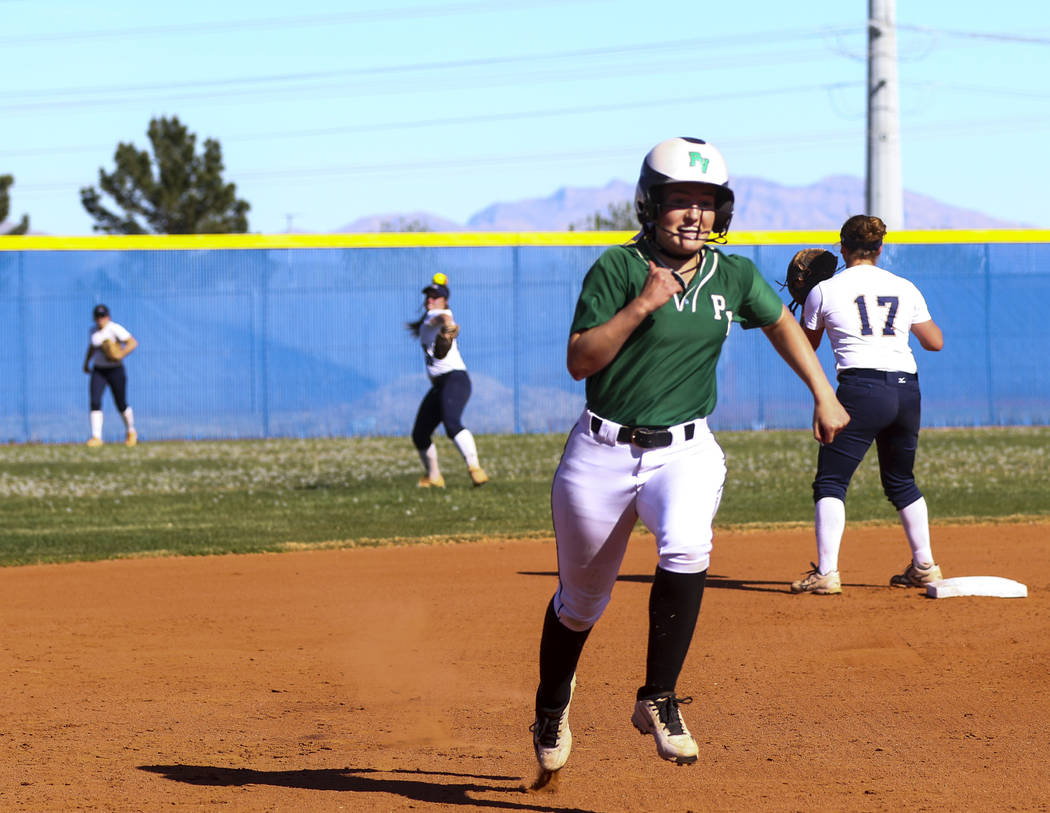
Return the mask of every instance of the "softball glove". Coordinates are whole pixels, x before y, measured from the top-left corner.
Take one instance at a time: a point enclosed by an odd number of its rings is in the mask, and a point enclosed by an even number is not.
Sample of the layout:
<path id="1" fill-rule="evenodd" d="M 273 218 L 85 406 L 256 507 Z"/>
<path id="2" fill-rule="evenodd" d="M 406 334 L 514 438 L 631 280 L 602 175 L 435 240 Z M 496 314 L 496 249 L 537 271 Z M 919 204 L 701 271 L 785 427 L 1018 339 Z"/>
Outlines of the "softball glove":
<path id="1" fill-rule="evenodd" d="M 118 361 L 122 359 L 124 354 L 123 349 L 117 342 L 111 339 L 105 339 L 100 348 L 104 356 L 111 361 Z"/>
<path id="2" fill-rule="evenodd" d="M 834 275 L 837 264 L 837 257 L 829 251 L 817 248 L 807 248 L 797 252 L 789 262 L 785 284 L 793 300 L 789 307 L 792 313 L 796 312 L 797 308 L 804 305 L 809 294 L 816 285 Z"/>

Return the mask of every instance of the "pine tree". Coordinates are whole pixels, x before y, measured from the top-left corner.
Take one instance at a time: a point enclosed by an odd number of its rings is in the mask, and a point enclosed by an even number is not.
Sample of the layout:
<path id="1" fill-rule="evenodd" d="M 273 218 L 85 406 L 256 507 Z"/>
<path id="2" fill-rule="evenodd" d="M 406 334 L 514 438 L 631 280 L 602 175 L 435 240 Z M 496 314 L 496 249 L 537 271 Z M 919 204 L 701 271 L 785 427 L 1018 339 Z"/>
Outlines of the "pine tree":
<path id="1" fill-rule="evenodd" d="M 122 214 L 104 207 L 101 193 L 92 186 L 80 189 L 81 203 L 95 221 L 93 230 L 113 234 L 178 234 L 243 233 L 248 230 L 247 212 L 251 205 L 237 198 L 235 184 L 223 182 L 222 174 L 224 167 L 219 141 L 206 138 L 202 153 L 196 153 L 196 137 L 176 117 L 151 119 L 147 134 L 154 154 L 136 149 L 131 143 L 118 143 L 114 156 L 116 167 L 112 173 L 99 169 L 99 190 L 113 199 Z"/>
<path id="2" fill-rule="evenodd" d="M 569 226 L 569 231 L 575 231 L 576 229 L 598 231 L 609 230 L 634 230 L 638 228 L 638 223 L 635 212 L 633 200 L 620 203 L 612 203 L 608 205 L 606 213 L 599 211 L 580 222 Z"/>
<path id="3" fill-rule="evenodd" d="M 10 210 L 10 199 L 8 190 L 14 183 L 13 175 L 0 175 L 0 225 L 6 220 Z M 29 228 L 29 219 L 28 215 L 24 215 L 19 223 L 5 231 L 0 231 L 0 234 L 13 235 L 22 235 L 26 234 Z"/>

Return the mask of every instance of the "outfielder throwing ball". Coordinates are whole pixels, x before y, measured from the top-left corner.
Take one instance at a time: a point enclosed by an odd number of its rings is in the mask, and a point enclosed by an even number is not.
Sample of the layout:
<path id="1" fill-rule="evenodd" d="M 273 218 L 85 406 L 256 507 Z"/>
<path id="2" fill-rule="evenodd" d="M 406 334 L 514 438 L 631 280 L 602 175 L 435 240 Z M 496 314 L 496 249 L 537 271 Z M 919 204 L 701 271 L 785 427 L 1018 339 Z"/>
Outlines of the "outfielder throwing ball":
<path id="1" fill-rule="evenodd" d="M 639 517 L 654 534 L 658 558 L 649 599 L 649 636 L 644 679 L 637 692 L 630 720 L 643 735 L 653 735 L 659 757 L 681 764 L 696 762 L 699 751 L 680 713 L 676 686 L 698 617 L 712 546 L 712 522 L 720 500 L 726 471 L 723 453 L 705 421 L 716 404 L 716 364 L 733 321 L 747 329 L 759 327 L 809 388 L 815 399 L 813 427 L 817 440 L 829 443 L 848 420 L 800 327 L 750 259 L 721 252 L 708 241 L 727 234 L 734 204 L 724 157 L 711 145 L 695 138 L 673 138 L 656 145 L 644 158 L 636 190 L 636 213 L 643 230 L 632 242 L 605 251 L 585 276 L 570 330 L 566 365 L 574 379 L 586 379 L 586 408 L 570 434 L 552 483 L 552 512 L 557 544 L 559 585 L 547 608 L 541 637 L 532 744 L 542 772 L 555 772 L 567 762 L 572 742 L 568 719 L 578 661 L 588 635 L 609 602 L 632 529 Z"/>
<path id="2" fill-rule="evenodd" d="M 489 478 L 480 465 L 474 436 L 462 423 L 462 414 L 472 391 L 471 381 L 458 347 L 457 337 L 460 330 L 448 305 L 450 294 L 447 277 L 439 272 L 422 292 L 424 296 L 423 316 L 407 325 L 411 333 L 419 339 L 424 353 L 427 374 L 432 385 L 420 404 L 412 432 L 412 439 L 426 473 L 418 482 L 420 488 L 443 488 L 445 483 L 438 464 L 436 448 L 431 440 L 434 432 L 443 422 L 447 435 L 453 442 L 467 464 L 473 486 L 482 486 Z"/>
<path id="3" fill-rule="evenodd" d="M 826 330 L 835 356 L 839 384 L 837 396 L 852 417 L 849 424 L 834 442 L 819 449 L 817 474 L 813 486 L 817 559 L 808 575 L 790 586 L 794 593 L 841 594 L 838 554 L 845 525 L 845 497 L 852 476 L 873 442 L 877 447 L 882 486 L 887 497 L 897 509 L 913 556 L 903 573 L 891 577 L 891 586 L 920 587 L 943 576 L 932 555 L 926 501 L 916 485 L 913 470 L 921 418 L 921 402 L 916 363 L 909 345 L 909 331 L 925 350 L 938 351 L 943 347 L 943 333 L 931 317 L 923 296 L 913 283 L 876 266 L 887 230 L 881 218 L 859 214 L 848 219 L 840 230 L 841 252 L 847 268 L 831 278 L 816 285 L 804 299 L 802 324 L 814 350 L 818 347 Z"/>
<path id="4" fill-rule="evenodd" d="M 116 405 L 125 424 L 126 432 L 125 444 L 129 446 L 136 446 L 138 437 L 134 424 L 133 410 L 127 403 L 126 395 L 127 379 L 123 359 L 138 347 L 138 342 L 124 326 L 112 321 L 108 307 L 102 303 L 93 308 L 94 326 L 89 329 L 89 341 L 83 363 L 83 371 L 90 374 L 90 421 L 91 435 L 87 442 L 88 446 L 101 446 L 103 422 L 102 400 L 106 387 L 110 388 Z"/>

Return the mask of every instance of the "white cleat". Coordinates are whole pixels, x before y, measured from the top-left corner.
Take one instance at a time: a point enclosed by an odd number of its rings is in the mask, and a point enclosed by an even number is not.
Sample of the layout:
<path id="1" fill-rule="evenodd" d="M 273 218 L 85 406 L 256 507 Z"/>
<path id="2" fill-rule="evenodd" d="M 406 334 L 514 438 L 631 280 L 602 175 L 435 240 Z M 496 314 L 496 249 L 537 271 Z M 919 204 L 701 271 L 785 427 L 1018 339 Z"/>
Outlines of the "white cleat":
<path id="1" fill-rule="evenodd" d="M 552 772 L 560 770 L 565 764 L 571 751 L 572 737 L 568 721 L 570 707 L 576 684 L 575 675 L 571 681 L 570 698 L 563 709 L 550 712 L 538 711 L 535 722 L 530 728 L 533 734 L 534 747 L 537 760 L 541 768 L 545 771 Z"/>
<path id="2" fill-rule="evenodd" d="M 941 580 L 943 578 L 941 570 L 936 563 L 926 563 L 917 565 L 912 561 L 902 574 L 892 576 L 890 582 L 891 586 L 900 587 L 925 587 L 928 583 Z"/>
<path id="3" fill-rule="evenodd" d="M 819 595 L 837 595 L 842 593 L 839 570 L 831 571 L 825 574 L 820 573 L 816 564 L 811 563 L 812 570 L 801 580 L 792 582 L 790 588 L 791 592 L 796 594 L 803 593 L 811 593 Z"/>
<path id="4" fill-rule="evenodd" d="M 678 705 L 692 703 L 692 697 L 678 698 L 671 692 L 652 697 L 641 699 L 636 702 L 631 721 L 641 734 L 654 736 L 658 753 L 661 758 L 681 765 L 695 763 L 698 758 L 698 747 L 681 716 Z"/>

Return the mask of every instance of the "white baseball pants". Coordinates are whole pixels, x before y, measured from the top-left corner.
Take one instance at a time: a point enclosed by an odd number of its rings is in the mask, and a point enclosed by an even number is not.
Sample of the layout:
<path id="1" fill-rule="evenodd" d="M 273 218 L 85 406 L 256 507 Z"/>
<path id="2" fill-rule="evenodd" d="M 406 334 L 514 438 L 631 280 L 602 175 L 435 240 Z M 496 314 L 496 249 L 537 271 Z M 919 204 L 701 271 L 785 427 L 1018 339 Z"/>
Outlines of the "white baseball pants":
<path id="1" fill-rule="evenodd" d="M 712 523 L 721 498 L 726 472 L 724 454 L 703 418 L 689 423 L 694 427 L 692 439 L 685 439 L 685 424 L 670 428 L 674 442 L 664 448 L 646 449 L 616 440 L 620 425 L 603 420 L 599 432 L 592 431 L 593 413 L 585 410 L 570 434 L 552 485 L 552 511 L 557 546 L 559 582 L 553 605 L 559 620 L 571 630 L 582 631 L 594 626 L 608 604 L 632 530 L 639 518 L 655 537 L 660 568 L 677 573 L 698 573 L 708 568 L 712 546 Z"/>

